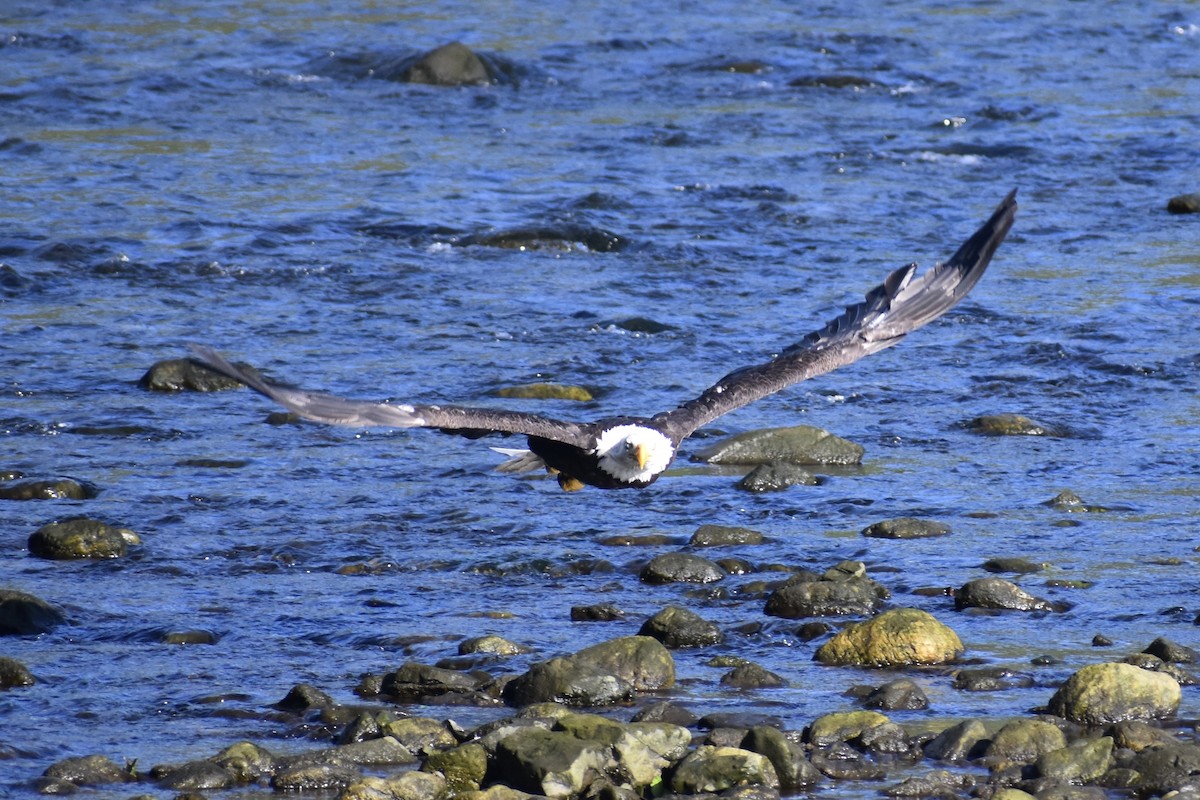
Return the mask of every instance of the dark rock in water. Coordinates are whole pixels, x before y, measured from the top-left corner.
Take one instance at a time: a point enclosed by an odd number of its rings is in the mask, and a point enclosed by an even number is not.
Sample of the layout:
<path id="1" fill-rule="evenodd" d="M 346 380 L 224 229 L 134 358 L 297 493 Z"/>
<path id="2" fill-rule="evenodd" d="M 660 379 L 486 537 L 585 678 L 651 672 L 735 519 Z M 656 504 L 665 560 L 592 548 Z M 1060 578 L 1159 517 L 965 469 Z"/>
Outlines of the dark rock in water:
<path id="1" fill-rule="evenodd" d="M 134 777 L 128 770 L 119 766 L 106 756 L 98 755 L 67 758 L 52 765 L 43 772 L 45 777 L 57 780 L 67 781 L 77 786 L 93 786 L 132 781 Z"/>
<path id="2" fill-rule="evenodd" d="M 1089 726 L 1106 725 L 1131 720 L 1161 719 L 1174 715 L 1181 701 L 1180 684 L 1168 674 L 1148 671 L 1126 663 L 1101 663 L 1086 666 L 1074 673 L 1056 692 L 1048 704 L 1049 712 Z"/>
<path id="3" fill-rule="evenodd" d="M 174 645 L 215 644 L 221 639 L 215 632 L 206 630 L 189 630 L 185 631 L 173 631 L 164 634 L 161 639 L 162 643 Z"/>
<path id="4" fill-rule="evenodd" d="M 602 622 L 622 620 L 626 614 L 614 604 L 610 602 L 606 602 L 587 606 L 572 606 L 569 617 L 574 621 L 598 621 Z"/>
<path id="5" fill-rule="evenodd" d="M 767 599 L 764 611 L 767 615 L 792 619 L 816 616 L 833 616 L 853 614 L 869 614 L 878 609 L 889 595 L 886 589 L 868 578 L 851 578 L 847 580 L 789 580 L 771 594 Z"/>
<path id="6" fill-rule="evenodd" d="M 391 736 L 413 754 L 426 755 L 440 749 L 445 749 L 458 745 L 458 740 L 443 721 L 427 717 L 406 717 L 386 722 L 381 729 L 385 736 Z"/>
<path id="7" fill-rule="evenodd" d="M 672 605 L 663 609 L 645 622 L 639 631 L 639 635 L 653 637 L 669 648 L 700 647 L 718 644 L 725 638 L 717 626 L 687 609 Z"/>
<path id="8" fill-rule="evenodd" d="M 74 500 L 91 499 L 98 494 L 97 490 L 89 484 L 69 478 L 62 478 L 50 480 L 33 480 L 0 487 L 0 499 L 15 500 L 69 499 Z"/>
<path id="9" fill-rule="evenodd" d="M 706 524 L 700 526 L 692 535 L 689 544 L 694 547 L 705 547 L 739 545 L 755 545 L 763 543 L 764 539 L 763 535 L 757 531 L 741 527 Z"/>
<path id="10" fill-rule="evenodd" d="M 1198 659 L 1197 651 L 1189 647 L 1177 643 L 1165 637 L 1157 637 L 1143 652 L 1157 657 L 1165 662 L 1174 663 L 1196 663 Z"/>
<path id="11" fill-rule="evenodd" d="M 335 701 L 326 693 L 308 684 L 296 684 L 284 698 L 274 705 L 276 709 L 299 713 L 311 710 L 329 708 L 336 705 Z"/>
<path id="12" fill-rule="evenodd" d="M 427 702 L 433 699 L 468 695 L 480 689 L 484 681 L 478 675 L 411 662 L 407 662 L 394 672 L 386 674 L 381 685 L 381 693 L 401 702 Z"/>
<path id="13" fill-rule="evenodd" d="M 665 722 L 686 727 L 690 727 L 696 725 L 698 718 L 695 714 L 686 708 L 670 701 L 660 701 L 647 706 L 636 713 L 632 718 L 632 722 Z"/>
<path id="14" fill-rule="evenodd" d="M 959 670 L 955 676 L 953 687 L 962 691 L 977 692 L 997 691 L 1015 688 L 1027 688 L 1033 686 L 1034 682 L 1033 677 L 1028 674 L 1002 667 L 984 667 Z"/>
<path id="15" fill-rule="evenodd" d="M 838 781 L 873 781 L 882 779 L 886 773 L 885 768 L 853 748 L 845 744 L 837 744 L 827 749 L 818 749 L 811 754 L 811 763 L 824 775 Z"/>
<path id="16" fill-rule="evenodd" d="M 645 636 L 631 636 L 600 643 L 569 656 L 534 664 L 527 672 L 508 682 L 502 691 L 505 701 L 513 705 L 525 705 L 542 702 L 558 702 L 566 705 L 585 706 L 607 705 L 630 698 L 635 692 L 669 688 L 674 685 L 674 662 L 668 650 L 658 640 Z"/>
<path id="17" fill-rule="evenodd" d="M 336 744 L 346 744 L 379 738 L 382 734 L 377 720 L 374 714 L 364 712 L 356 715 L 343 729 L 337 736 L 335 740 Z"/>
<path id="18" fill-rule="evenodd" d="M 796 485 L 818 485 L 819 481 L 815 476 L 795 464 L 777 463 L 761 464 L 753 468 L 736 486 L 740 489 L 753 492 L 762 492 L 781 491 Z"/>
<path id="19" fill-rule="evenodd" d="M 1046 426 L 1021 415 L 1008 413 L 993 415 L 985 415 L 971 419 L 966 424 L 966 429 L 983 435 L 1002 436 L 1052 436 L 1056 434 Z"/>
<path id="20" fill-rule="evenodd" d="M 935 521 L 908 517 L 903 517 L 877 522 L 862 530 L 862 535 L 872 538 L 899 539 L 912 539 L 942 536 L 950 534 L 951 530 L 949 526 Z"/>
<path id="21" fill-rule="evenodd" d="M 782 428 L 755 430 L 721 440 L 698 451 L 692 458 L 715 464 L 755 465 L 779 462 L 804 465 L 821 464 L 851 465 L 860 463 L 865 452 L 864 448 L 821 429 L 810 426 L 795 426 Z"/>
<path id="22" fill-rule="evenodd" d="M 991 609 L 1003 609 L 1025 611 L 1055 611 L 1055 607 L 1048 601 L 1035 597 L 1009 581 L 995 577 L 987 577 L 968 582 L 955 593 L 955 607 L 960 610 L 969 607 Z"/>
<path id="23" fill-rule="evenodd" d="M 1140 720 L 1130 720 L 1115 724 L 1108 730 L 1114 738 L 1114 746 L 1136 752 L 1140 752 L 1148 748 L 1156 748 L 1179 744 L 1180 740 L 1164 729 Z"/>
<path id="24" fill-rule="evenodd" d="M 981 754 L 982 744 L 988 741 L 988 732 L 983 723 L 976 719 L 967 719 L 944 730 L 925 745 L 924 750 L 926 757 L 933 760 L 958 762 L 967 760 Z"/>
<path id="25" fill-rule="evenodd" d="M 1070 490 L 1065 490 L 1043 504 L 1060 510 L 1072 513 L 1103 513 L 1110 510 L 1104 507 L 1085 503 L 1079 495 Z"/>
<path id="26" fill-rule="evenodd" d="M 185 358 L 163 360 L 155 363 L 139 380 L 139 384 L 142 388 L 154 391 L 172 392 L 186 390 L 204 392 L 219 391 L 243 387 L 241 383 L 209 369 L 198 362 Z M 237 366 L 258 374 L 256 369 L 238 361 Z"/>
<path id="27" fill-rule="evenodd" d="M 17 635 L 21 636 L 36 635 L 49 632 L 66 620 L 63 613 L 52 605 L 33 595 L 16 590 L 0 588 L 0 635 Z"/>
<path id="28" fill-rule="evenodd" d="M 678 582 L 711 583 L 722 580 L 725 576 L 724 571 L 713 561 L 694 554 L 682 552 L 672 552 L 657 556 L 645 565 L 640 574 L 640 579 L 645 582 L 655 584 Z"/>
<path id="29" fill-rule="evenodd" d="M 24 664 L 13 658 L 5 656 L 0 656 L 0 690 L 33 685 L 37 682 L 32 674 Z"/>
<path id="30" fill-rule="evenodd" d="M 721 685 L 744 689 L 773 688 L 788 686 L 787 681 L 779 675 L 753 663 L 738 665 L 720 678 Z"/>
<path id="31" fill-rule="evenodd" d="M 546 224 L 484 233 L 470 234 L 459 238 L 452 243 L 459 246 L 481 246 L 505 249 L 568 252 L 582 250 L 589 252 L 617 252 L 625 249 L 629 243 L 627 239 L 609 231 L 584 225 L 568 224 Z"/>
<path id="32" fill-rule="evenodd" d="M 616 321 L 612 324 L 619 328 L 633 333 L 650 334 L 658 334 L 674 329 L 671 326 L 646 317 L 636 316 Z"/>
<path id="33" fill-rule="evenodd" d="M 128 542 L 138 542 L 137 535 L 128 529 L 118 528 L 96 520 L 79 518 L 44 525 L 28 539 L 28 547 L 31 554 L 38 557 L 58 560 L 112 558 L 125 556 Z"/>
<path id="34" fill-rule="evenodd" d="M 929 707 L 928 697 L 921 687 L 912 680 L 905 678 L 901 678 L 886 683 L 873 690 L 863 699 L 863 706 L 886 711 L 895 710 L 921 710 Z"/>
<path id="35" fill-rule="evenodd" d="M 485 84 L 491 82 L 492 77 L 484 63 L 471 49 L 459 42 L 455 41 L 441 46 L 422 55 L 402 72 L 401 80 L 406 82 L 445 86 L 455 86 L 467 84 Z"/>
<path id="36" fill-rule="evenodd" d="M 1169 199 L 1166 208 L 1168 212 L 1176 214 L 1193 213 L 1200 213 L 1200 192 L 1195 193 L 1185 194 L 1175 196 Z"/>
<path id="37" fill-rule="evenodd" d="M 1051 566 L 1046 562 L 1034 562 L 1021 557 L 990 558 L 981 565 L 982 570 L 992 573 L 1030 574 L 1038 572 Z"/>
<path id="38" fill-rule="evenodd" d="M 850 712 L 835 712 L 823 715 L 814 720 L 806 730 L 805 739 L 815 747 L 826 748 L 835 744 L 860 738 L 866 730 L 890 723 L 889 719 L 883 714 L 873 711 L 852 711 Z"/>
<path id="39" fill-rule="evenodd" d="M 756 726 L 747 733 L 740 744 L 741 748 L 766 756 L 771 763 L 779 780 L 779 790 L 789 793 L 812 786 L 820 782 L 822 774 L 805 758 L 803 748 L 776 728 L 768 726 Z"/>
<path id="40" fill-rule="evenodd" d="M 182 764 L 170 765 L 157 765 L 151 769 L 150 774 L 161 787 L 179 792 L 195 792 L 227 789 L 237 785 L 238 781 L 234 773 L 215 761 L 203 759 Z"/>
<path id="41" fill-rule="evenodd" d="M 845 89 L 843 88 L 862 89 L 877 85 L 873 79 L 865 76 L 842 74 L 821 74 L 798 77 L 790 80 L 787 85 L 792 87 Z"/>

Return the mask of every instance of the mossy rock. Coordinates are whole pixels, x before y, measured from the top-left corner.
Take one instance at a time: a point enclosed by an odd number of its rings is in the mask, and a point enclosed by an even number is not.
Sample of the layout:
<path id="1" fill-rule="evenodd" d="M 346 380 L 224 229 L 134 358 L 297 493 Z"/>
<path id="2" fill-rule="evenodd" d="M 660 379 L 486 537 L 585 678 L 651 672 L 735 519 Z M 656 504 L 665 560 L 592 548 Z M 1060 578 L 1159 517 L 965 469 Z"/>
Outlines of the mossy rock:
<path id="1" fill-rule="evenodd" d="M 886 611 L 868 620 L 852 625 L 838 633 L 816 651 L 814 659 L 825 664 L 882 667 L 941 664 L 953 661 L 963 653 L 965 648 L 955 632 L 925 611 L 909 608 L 899 608 Z"/>
<path id="2" fill-rule="evenodd" d="M 497 389 L 496 395 L 504 398 L 569 400 L 579 402 L 587 402 L 593 400 L 593 395 L 586 389 L 579 386 L 539 382 Z"/>

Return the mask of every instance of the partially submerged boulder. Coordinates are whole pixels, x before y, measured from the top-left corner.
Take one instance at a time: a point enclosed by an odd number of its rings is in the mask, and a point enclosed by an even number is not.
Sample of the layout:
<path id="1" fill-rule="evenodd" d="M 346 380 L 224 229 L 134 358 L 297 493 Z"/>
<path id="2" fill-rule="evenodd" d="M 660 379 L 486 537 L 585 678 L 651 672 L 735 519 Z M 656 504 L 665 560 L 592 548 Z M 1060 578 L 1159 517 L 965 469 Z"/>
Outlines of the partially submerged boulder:
<path id="1" fill-rule="evenodd" d="M 925 611 L 909 608 L 898 608 L 886 611 L 871 619 L 850 626 L 839 632 L 816 651 L 814 659 L 826 664 L 883 667 L 942 664 L 953 661 L 963 653 L 965 648 L 955 632 Z"/>
<path id="2" fill-rule="evenodd" d="M 1058 689 L 1049 702 L 1049 712 L 1082 724 L 1094 726 L 1107 725 L 1132 720 L 1162 719 L 1173 715 L 1178 709 L 1182 697 L 1180 685 L 1176 679 L 1165 673 L 1153 672 L 1125 663 L 1101 663 L 1086 666 L 1077 671 Z"/>
<path id="3" fill-rule="evenodd" d="M 805 465 L 821 464 L 830 465 L 859 465 L 866 450 L 862 447 L 817 427 L 801 425 L 789 427 L 762 429 L 739 434 L 719 441 L 698 451 L 693 459 L 715 464 L 756 465 L 777 462 Z"/>

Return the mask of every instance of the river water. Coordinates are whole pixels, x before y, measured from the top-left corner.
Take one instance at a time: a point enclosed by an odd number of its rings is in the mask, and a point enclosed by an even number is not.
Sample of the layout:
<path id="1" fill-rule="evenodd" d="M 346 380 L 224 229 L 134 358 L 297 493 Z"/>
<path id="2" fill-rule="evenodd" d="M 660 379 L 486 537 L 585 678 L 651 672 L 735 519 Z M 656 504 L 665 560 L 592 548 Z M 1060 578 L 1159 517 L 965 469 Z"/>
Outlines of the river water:
<path id="1" fill-rule="evenodd" d="M 681 547 L 701 523 L 752 526 L 770 541 L 719 554 L 819 570 L 856 558 L 904 604 L 929 610 L 960 633 L 971 659 L 1032 674 L 1034 687 L 973 695 L 952 688 L 952 669 L 918 674 L 932 708 L 892 715 L 902 723 L 1028 714 L 1075 668 L 1139 651 L 1158 635 L 1197 645 L 1198 592 L 1200 219 L 1165 213 L 1169 196 L 1200 190 L 1200 8 L 1174 3 L 652 3 L 258 2 L 60 3 L 8 0 L 0 13 L 0 434 L 0 468 L 86 480 L 100 491 L 89 501 L 0 501 L 0 586 L 31 592 L 65 609 L 70 623 L 42 637 L 0 639 L 0 653 L 24 662 L 40 682 L 0 694 L 0 795 L 33 796 L 28 782 L 55 760 L 95 752 L 148 765 L 204 757 L 243 737 L 281 751 L 314 746 L 265 711 L 299 681 L 350 702 L 360 674 L 453 656 L 461 639 L 495 632 L 533 650 L 492 668 L 497 674 L 634 631 L 665 604 L 684 604 L 727 630 L 726 646 L 676 653 L 679 701 L 696 710 L 769 711 L 794 728 L 853 703 L 842 692 L 892 675 L 816 666 L 795 622 L 766 618 L 753 583 L 779 573 L 730 576 L 714 587 L 641 585 L 637 570 L 652 555 Z M 644 492 L 560 492 L 553 481 L 499 475 L 489 444 L 435 434 L 262 424 L 271 404 L 247 392 L 151 394 L 136 384 L 147 368 L 201 340 L 300 385 L 368 398 L 510 405 L 566 418 L 655 413 L 693 396 L 733 367 L 762 360 L 821 324 L 899 265 L 946 258 L 1012 187 L 1020 188 L 1018 222 L 984 279 L 963 306 L 895 348 L 720 419 L 682 454 L 718 434 L 805 422 L 865 445 L 864 467 L 830 474 L 821 485 L 750 496 L 728 475 L 680 468 Z M 995 556 L 1024 556 L 1049 566 L 1014 581 L 1070 609 L 1052 615 L 955 613 L 951 598 L 917 590 L 961 586 Z M 28 555 L 27 537 L 47 521 L 82 514 L 130 527 L 143 539 L 123 560 L 51 563 Z M 381 79 L 368 68 L 458 39 L 503 65 L 505 81 L 484 87 L 436 88 Z M 464 237 L 533 226 L 588 226 L 622 236 L 624 248 L 463 246 Z M 717 652 L 750 658 L 788 679 L 789 688 L 731 694 L 706 661 Z M 869 523 L 906 514 L 949 523 L 949 538 L 883 542 L 858 534 Z M 496 401 L 495 389 L 544 379 L 587 386 L 595 401 Z M 1060 436 L 984 438 L 964 426 L 979 414 L 1024 413 Z M 627 611 L 623 623 L 571 623 L 569 608 L 606 599 Z M 1069 513 L 1044 503 L 1066 488 L 1107 512 Z M 493 709 L 431 709 L 468 725 L 502 713 Z M 164 645 L 166 633 L 208 631 L 215 644 Z M 611 536 L 666 535 L 668 545 L 615 546 Z M 1181 718 L 1200 715 L 1196 688 L 1185 687 Z"/>

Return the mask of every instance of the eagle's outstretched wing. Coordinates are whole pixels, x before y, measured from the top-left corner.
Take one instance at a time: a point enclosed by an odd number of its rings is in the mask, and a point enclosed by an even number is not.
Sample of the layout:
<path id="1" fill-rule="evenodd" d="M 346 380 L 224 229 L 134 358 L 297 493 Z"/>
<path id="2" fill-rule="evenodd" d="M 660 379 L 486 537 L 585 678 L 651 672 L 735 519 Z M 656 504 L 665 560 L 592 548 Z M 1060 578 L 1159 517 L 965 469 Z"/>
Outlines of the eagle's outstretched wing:
<path id="1" fill-rule="evenodd" d="M 591 447 L 592 426 L 507 410 L 438 405 L 396 404 L 346 399 L 331 395 L 281 385 L 264 379 L 255 372 L 234 365 L 211 347 L 189 343 L 194 358 L 204 366 L 241 383 L 278 403 L 303 418 L 320 423 L 357 427 L 375 426 L 401 428 L 420 427 L 433 428 L 470 437 L 476 437 L 492 433 L 524 434 L 584 448 Z"/>
<path id="2" fill-rule="evenodd" d="M 791 385 L 851 363 L 899 342 L 906 334 L 939 317 L 960 301 L 978 281 L 1012 225 L 1017 206 L 1013 189 L 984 224 L 947 260 L 914 279 L 916 263 L 891 272 L 881 285 L 869 292 L 863 302 L 848 307 L 844 313 L 768 362 L 735 370 L 697 397 L 674 410 L 657 415 L 652 422 L 677 444 L 698 428 L 720 416 Z"/>

